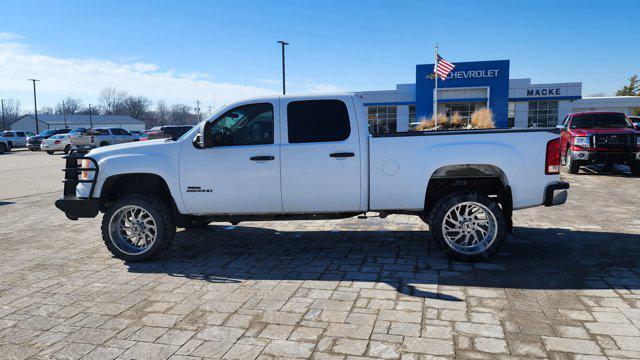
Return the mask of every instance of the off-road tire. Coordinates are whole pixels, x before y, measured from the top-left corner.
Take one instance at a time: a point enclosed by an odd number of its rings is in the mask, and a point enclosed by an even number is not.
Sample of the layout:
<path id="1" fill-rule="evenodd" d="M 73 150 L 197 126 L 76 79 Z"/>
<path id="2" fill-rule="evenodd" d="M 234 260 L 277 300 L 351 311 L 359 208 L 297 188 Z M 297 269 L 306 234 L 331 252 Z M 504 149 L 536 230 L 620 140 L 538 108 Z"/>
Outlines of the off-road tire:
<path id="1" fill-rule="evenodd" d="M 106 141 L 104 141 L 100 143 L 99 146 L 100 147 L 107 146 L 110 144 Z"/>
<path id="2" fill-rule="evenodd" d="M 108 206 L 102 220 L 102 224 L 101 228 L 103 241 L 110 252 L 117 258 L 130 262 L 141 262 L 150 260 L 159 255 L 172 246 L 176 231 L 175 222 L 169 204 L 158 197 L 151 194 L 138 193 L 123 196 Z M 110 220 L 119 209 L 129 205 L 135 205 L 143 208 L 150 213 L 157 225 L 157 230 L 156 239 L 152 246 L 146 252 L 139 254 L 128 254 L 120 250 L 114 243 L 111 238 L 109 227 Z"/>
<path id="3" fill-rule="evenodd" d="M 475 192 L 458 192 L 446 196 L 439 200 L 435 207 L 430 218 L 430 230 L 435 243 L 446 252 L 449 257 L 456 260 L 467 261 L 480 261 L 488 258 L 495 253 L 504 242 L 507 235 L 507 223 L 505 214 L 495 201 L 483 194 Z M 474 202 L 484 205 L 494 217 L 496 221 L 496 234 L 494 239 L 488 247 L 481 252 L 476 254 L 466 254 L 457 251 L 448 244 L 443 234 L 442 228 L 446 214 L 454 207 L 465 202 Z"/>
<path id="4" fill-rule="evenodd" d="M 46 151 L 46 153 L 50 155 L 54 155 L 55 152 L 53 151 Z"/>
<path id="5" fill-rule="evenodd" d="M 571 154 L 571 150 L 567 150 L 565 157 L 565 164 L 567 172 L 571 174 L 578 174 L 581 164 L 580 162 L 573 159 L 572 160 Z"/>

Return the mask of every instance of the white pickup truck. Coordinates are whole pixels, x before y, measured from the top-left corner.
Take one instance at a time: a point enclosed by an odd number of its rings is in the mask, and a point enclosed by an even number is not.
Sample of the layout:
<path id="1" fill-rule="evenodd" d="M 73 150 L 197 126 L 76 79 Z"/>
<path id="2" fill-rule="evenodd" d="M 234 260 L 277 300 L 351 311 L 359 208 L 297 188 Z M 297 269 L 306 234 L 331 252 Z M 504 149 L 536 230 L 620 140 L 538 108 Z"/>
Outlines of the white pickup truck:
<path id="1" fill-rule="evenodd" d="M 80 147 L 98 147 L 135 141 L 139 140 L 139 135 L 134 134 L 120 128 L 97 128 L 79 132 L 75 132 L 70 135 L 69 140 L 71 146 Z"/>
<path id="2" fill-rule="evenodd" d="M 177 227 L 200 227 L 214 221 L 240 222 L 253 220 L 330 219 L 350 217 L 373 211 L 384 217 L 391 213 L 415 214 L 428 223 L 434 240 L 452 255 L 463 260 L 482 259 L 494 253 L 512 227 L 512 210 L 542 205 L 556 205 L 566 202 L 568 184 L 559 181 L 560 139 L 556 129 L 488 130 L 418 132 L 370 135 L 366 111 L 358 95 L 341 95 L 268 97 L 243 101 L 225 107 L 175 141 L 170 139 L 156 140 L 93 149 L 87 154 L 73 153 L 67 157 L 64 196 L 55 203 L 69 218 L 92 217 L 103 211 L 102 236 L 107 247 L 116 257 L 129 261 L 146 261 L 171 245 Z"/>

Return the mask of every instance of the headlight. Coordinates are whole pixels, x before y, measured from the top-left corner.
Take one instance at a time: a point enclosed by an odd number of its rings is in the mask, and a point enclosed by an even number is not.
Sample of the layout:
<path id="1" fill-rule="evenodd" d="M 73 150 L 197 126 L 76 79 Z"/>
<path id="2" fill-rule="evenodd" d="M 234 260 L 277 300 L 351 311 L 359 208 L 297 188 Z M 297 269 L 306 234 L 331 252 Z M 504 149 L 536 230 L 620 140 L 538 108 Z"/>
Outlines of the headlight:
<path id="1" fill-rule="evenodd" d="M 92 163 L 91 161 L 87 159 L 83 159 L 81 163 L 81 168 L 92 168 Z M 81 174 L 81 179 L 84 180 L 89 180 L 89 173 L 93 171 L 82 171 Z"/>
<path id="2" fill-rule="evenodd" d="M 584 136 L 574 137 L 574 145 L 578 146 L 587 147 L 589 146 L 589 138 Z"/>

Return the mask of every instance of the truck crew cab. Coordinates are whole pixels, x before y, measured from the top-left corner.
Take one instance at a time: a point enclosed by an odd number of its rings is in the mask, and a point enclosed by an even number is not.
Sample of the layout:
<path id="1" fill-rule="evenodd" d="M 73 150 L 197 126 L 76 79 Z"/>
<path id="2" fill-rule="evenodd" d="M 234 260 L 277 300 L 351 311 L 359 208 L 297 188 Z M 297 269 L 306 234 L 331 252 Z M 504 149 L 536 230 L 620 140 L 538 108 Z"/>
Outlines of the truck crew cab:
<path id="1" fill-rule="evenodd" d="M 187 228 L 205 225 L 212 221 L 240 222 L 253 220 L 324 219 L 346 218 L 374 210 L 383 217 L 392 213 L 415 214 L 429 224 L 434 240 L 455 257 L 466 260 L 484 258 L 494 253 L 511 229 L 511 210 L 541 205 L 551 206 L 566 202 L 568 183 L 559 182 L 560 142 L 557 129 L 488 130 L 420 132 L 369 135 L 366 111 L 359 96 L 350 94 L 316 96 L 282 96 L 247 100 L 226 106 L 178 139 L 164 139 L 117 145 L 92 150 L 87 154 L 73 153 L 66 158 L 64 197 L 55 203 L 71 219 L 93 217 L 103 211 L 102 236 L 107 247 L 116 257 L 129 261 L 143 261 L 151 258 L 171 245 L 177 226 Z"/>
<path id="2" fill-rule="evenodd" d="M 592 164 L 603 164 L 608 165 L 621 164 L 629 166 L 632 175 L 640 175 L 640 133 L 625 114 L 617 112 L 581 112 L 567 115 L 563 122 L 559 127 L 562 131 L 561 136 L 562 140 L 561 151 L 568 173 L 577 174 L 581 165 Z"/>

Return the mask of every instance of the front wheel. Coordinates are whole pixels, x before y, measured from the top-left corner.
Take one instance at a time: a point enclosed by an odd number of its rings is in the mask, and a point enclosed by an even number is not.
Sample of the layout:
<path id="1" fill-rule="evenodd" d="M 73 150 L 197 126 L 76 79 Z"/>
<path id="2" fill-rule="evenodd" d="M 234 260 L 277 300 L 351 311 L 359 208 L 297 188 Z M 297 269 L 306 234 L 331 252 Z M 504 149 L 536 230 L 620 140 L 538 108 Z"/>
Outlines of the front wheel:
<path id="1" fill-rule="evenodd" d="M 579 172 L 580 167 L 580 163 L 572 158 L 571 153 L 572 155 L 571 150 L 567 150 L 566 155 L 565 161 L 567 172 L 571 174 L 578 174 Z"/>
<path id="2" fill-rule="evenodd" d="M 111 205 L 103 216 L 102 225 L 102 237 L 109 251 L 116 257 L 125 261 L 136 262 L 149 260 L 168 248 L 172 244 L 175 233 L 175 223 L 169 207 L 162 199 L 150 194 L 132 194 L 124 196 Z"/>
<path id="3" fill-rule="evenodd" d="M 0 143 L 0 154 L 2 154 L 8 151 L 8 150 L 7 146 L 3 143 Z"/>
<path id="4" fill-rule="evenodd" d="M 447 252 L 449 256 L 465 261 L 481 260 L 490 257 L 506 239 L 506 217 L 495 201 L 483 194 L 472 192 L 463 192 L 449 195 L 442 199 L 435 207 L 431 223 L 431 232 L 436 243 Z"/>

